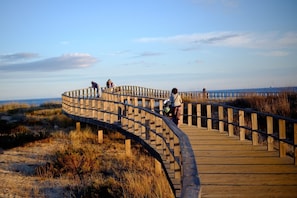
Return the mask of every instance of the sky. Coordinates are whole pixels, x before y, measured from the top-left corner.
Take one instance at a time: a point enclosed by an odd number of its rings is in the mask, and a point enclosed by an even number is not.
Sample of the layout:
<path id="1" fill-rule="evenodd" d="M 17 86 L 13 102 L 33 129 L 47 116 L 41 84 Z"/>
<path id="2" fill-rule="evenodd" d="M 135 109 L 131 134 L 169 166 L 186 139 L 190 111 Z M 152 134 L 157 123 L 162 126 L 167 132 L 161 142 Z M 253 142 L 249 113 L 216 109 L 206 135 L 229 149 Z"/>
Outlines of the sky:
<path id="1" fill-rule="evenodd" d="M 117 85 L 131 85 L 166 90 L 171 90 L 174 86 L 180 91 L 200 91 L 204 88 L 211 90 L 297 86 L 297 0 L 132 0 L 1 0 L 0 5 L 0 100 L 61 97 L 62 92 L 90 87 L 92 81 L 96 82 L 101 86 L 105 86 L 106 81 L 110 79 Z"/>

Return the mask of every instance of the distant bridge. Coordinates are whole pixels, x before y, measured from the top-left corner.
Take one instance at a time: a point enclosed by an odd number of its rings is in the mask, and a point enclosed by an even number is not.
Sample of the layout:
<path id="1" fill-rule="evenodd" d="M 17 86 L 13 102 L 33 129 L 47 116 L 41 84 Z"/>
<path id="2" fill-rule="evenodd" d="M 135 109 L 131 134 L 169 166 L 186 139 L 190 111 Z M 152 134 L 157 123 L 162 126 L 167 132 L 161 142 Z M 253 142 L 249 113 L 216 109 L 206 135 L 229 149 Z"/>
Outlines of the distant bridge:
<path id="1" fill-rule="evenodd" d="M 159 90 L 133 86 L 120 86 L 103 90 L 101 97 L 97 97 L 97 91 L 91 88 L 68 91 L 62 94 L 62 109 L 65 114 L 76 121 L 93 124 L 108 129 L 116 130 L 126 135 L 126 153 L 129 155 L 130 139 L 136 140 L 151 152 L 156 160 L 155 166 L 156 170 L 162 170 L 166 175 L 176 197 L 297 197 L 297 121 L 274 115 L 205 102 L 200 103 L 184 102 L 183 107 L 183 123 L 180 129 L 169 118 L 163 115 L 163 101 L 169 97 L 170 91 Z M 184 98 L 192 99 L 200 96 L 185 92 L 181 93 Z M 102 132 L 98 131 L 98 136 L 102 138 Z"/>

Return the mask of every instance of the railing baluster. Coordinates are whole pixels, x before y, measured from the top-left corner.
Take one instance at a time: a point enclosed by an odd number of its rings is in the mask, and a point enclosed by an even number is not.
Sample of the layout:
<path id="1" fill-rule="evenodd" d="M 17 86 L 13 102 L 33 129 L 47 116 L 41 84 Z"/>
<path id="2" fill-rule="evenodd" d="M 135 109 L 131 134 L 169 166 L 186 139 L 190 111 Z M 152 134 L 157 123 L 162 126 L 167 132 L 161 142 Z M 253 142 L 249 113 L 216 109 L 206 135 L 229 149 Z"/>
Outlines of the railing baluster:
<path id="1" fill-rule="evenodd" d="M 286 143 L 281 140 L 285 140 L 286 138 L 286 129 L 285 120 L 279 119 L 279 136 L 280 140 L 279 145 L 280 153 L 280 157 L 285 157 L 286 155 Z"/>
<path id="2" fill-rule="evenodd" d="M 257 113 L 253 113 L 251 114 L 252 128 L 252 144 L 254 145 L 258 145 L 259 143 L 258 133 L 256 132 L 258 129 L 258 124 Z"/>
<path id="3" fill-rule="evenodd" d="M 267 122 L 266 120 L 267 124 L 267 136 L 268 134 L 267 141 L 267 150 L 270 151 L 274 151 L 274 146 L 273 144 L 274 140 L 272 136 L 273 134 L 273 118 L 271 116 L 267 116 L 266 118 Z"/>
<path id="4" fill-rule="evenodd" d="M 239 120 L 240 134 L 239 133 L 240 139 L 241 141 L 245 140 L 245 133 L 246 131 L 244 127 L 245 127 L 245 123 L 244 112 L 243 110 L 239 110 Z"/>

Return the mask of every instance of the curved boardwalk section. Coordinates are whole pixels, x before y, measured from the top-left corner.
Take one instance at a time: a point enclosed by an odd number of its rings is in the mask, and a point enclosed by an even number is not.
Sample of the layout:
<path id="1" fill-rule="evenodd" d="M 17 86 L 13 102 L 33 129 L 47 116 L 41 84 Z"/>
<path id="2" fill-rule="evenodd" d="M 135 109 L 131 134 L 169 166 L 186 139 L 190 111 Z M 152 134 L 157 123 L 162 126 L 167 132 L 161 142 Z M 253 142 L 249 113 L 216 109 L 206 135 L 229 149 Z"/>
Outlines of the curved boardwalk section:
<path id="1" fill-rule="evenodd" d="M 289 157 L 280 158 L 278 151 L 267 151 L 266 146 L 257 145 L 253 146 L 250 140 L 239 141 L 238 136 L 229 136 L 225 133 L 221 133 L 215 130 L 208 130 L 182 124 L 181 128 L 189 137 L 195 156 L 201 182 L 202 198 L 207 197 L 297 197 L 297 167 L 293 165 L 294 161 Z"/>
<path id="2" fill-rule="evenodd" d="M 128 148 L 130 142 L 129 138 L 136 140 L 148 149 L 156 158 L 156 168 L 158 169 L 162 166 L 176 197 L 190 198 L 197 197 L 297 197 L 297 120 L 270 114 L 257 112 L 251 109 L 236 108 L 219 103 L 201 102 L 185 102 L 182 106 L 183 125 L 179 128 L 167 117 L 163 115 L 163 101 L 169 97 L 170 91 L 159 90 L 133 86 L 121 86 L 113 89 L 103 89 L 100 97 L 95 90 L 90 88 L 65 92 L 62 96 L 62 105 L 64 113 L 75 120 L 92 124 L 105 128 L 117 129 L 126 135 Z M 193 93 L 181 93 L 184 98 L 194 99 Z"/>

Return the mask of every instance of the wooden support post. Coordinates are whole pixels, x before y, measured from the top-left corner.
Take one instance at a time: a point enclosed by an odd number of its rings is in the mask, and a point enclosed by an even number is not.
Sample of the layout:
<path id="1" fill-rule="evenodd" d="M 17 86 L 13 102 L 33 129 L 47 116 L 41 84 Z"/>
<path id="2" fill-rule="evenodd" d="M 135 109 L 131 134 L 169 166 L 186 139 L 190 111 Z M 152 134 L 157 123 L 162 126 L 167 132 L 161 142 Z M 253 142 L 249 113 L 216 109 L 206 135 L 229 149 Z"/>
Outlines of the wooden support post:
<path id="1" fill-rule="evenodd" d="M 197 127 L 200 128 L 201 128 L 201 104 L 197 104 L 196 108 L 197 108 L 196 112 L 197 110 Z"/>
<path id="2" fill-rule="evenodd" d="M 80 122 L 76 122 L 76 131 L 81 131 L 81 127 Z"/>
<path id="3" fill-rule="evenodd" d="M 252 113 L 251 116 L 252 126 L 252 130 L 258 130 L 258 124 L 257 113 Z M 259 136 L 257 132 L 253 131 L 252 132 L 252 144 L 254 145 L 258 145 L 259 143 Z"/>
<path id="4" fill-rule="evenodd" d="M 180 127 L 180 125 L 184 123 L 184 105 L 182 102 L 180 109 L 181 107 L 181 113 L 180 117 L 178 121 L 178 125 L 176 126 Z"/>
<path id="5" fill-rule="evenodd" d="M 218 109 L 219 123 L 219 132 L 222 132 L 220 133 L 224 132 L 224 122 L 223 121 L 224 117 L 223 106 L 219 106 Z"/>
<path id="6" fill-rule="evenodd" d="M 134 104 L 132 105 L 137 106 L 138 106 L 138 98 L 136 96 L 134 99 Z"/>
<path id="7" fill-rule="evenodd" d="M 272 135 L 273 133 L 273 118 L 271 116 L 267 116 L 266 118 L 267 126 L 267 135 Z M 267 150 L 270 151 L 274 151 L 274 147 L 273 143 L 274 141 L 273 137 L 269 136 L 267 138 Z"/>
<path id="8" fill-rule="evenodd" d="M 210 130 L 212 129 L 212 125 L 211 114 L 212 114 L 211 109 L 211 105 L 207 105 L 207 129 Z"/>
<path id="9" fill-rule="evenodd" d="M 160 162 L 156 159 L 155 160 L 155 172 L 157 175 L 161 175 L 162 173 L 162 167 Z"/>
<path id="10" fill-rule="evenodd" d="M 280 141 L 286 139 L 286 129 L 285 120 L 279 119 L 279 136 L 280 140 L 279 145 L 279 153 L 280 157 L 285 157 L 286 155 L 286 143 L 282 141 Z"/>
<path id="11" fill-rule="evenodd" d="M 243 128 L 245 125 L 244 112 L 243 110 L 239 110 L 239 124 L 240 130 L 239 128 L 240 132 L 240 135 L 239 133 L 240 139 L 241 141 L 245 140 L 245 128 Z"/>
<path id="12" fill-rule="evenodd" d="M 234 136 L 234 132 L 233 119 L 233 110 L 232 108 L 228 108 L 228 135 L 230 136 Z"/>
<path id="13" fill-rule="evenodd" d="M 103 130 L 98 130 L 98 143 L 101 144 L 103 143 Z"/>
<path id="14" fill-rule="evenodd" d="M 131 152 L 131 139 L 125 139 L 125 145 L 126 155 L 127 157 L 131 157 L 132 153 Z"/>
<path id="15" fill-rule="evenodd" d="M 192 103 L 188 103 L 187 109 L 188 107 L 187 111 L 188 109 L 188 114 L 187 112 L 188 116 L 188 126 L 191 126 L 192 124 Z"/>
<path id="16" fill-rule="evenodd" d="M 163 114 L 163 101 L 161 98 L 159 101 L 159 112 L 162 116 Z"/>
<path id="17" fill-rule="evenodd" d="M 154 99 L 150 99 L 150 107 L 151 111 L 154 111 L 154 107 L 155 103 Z"/>

